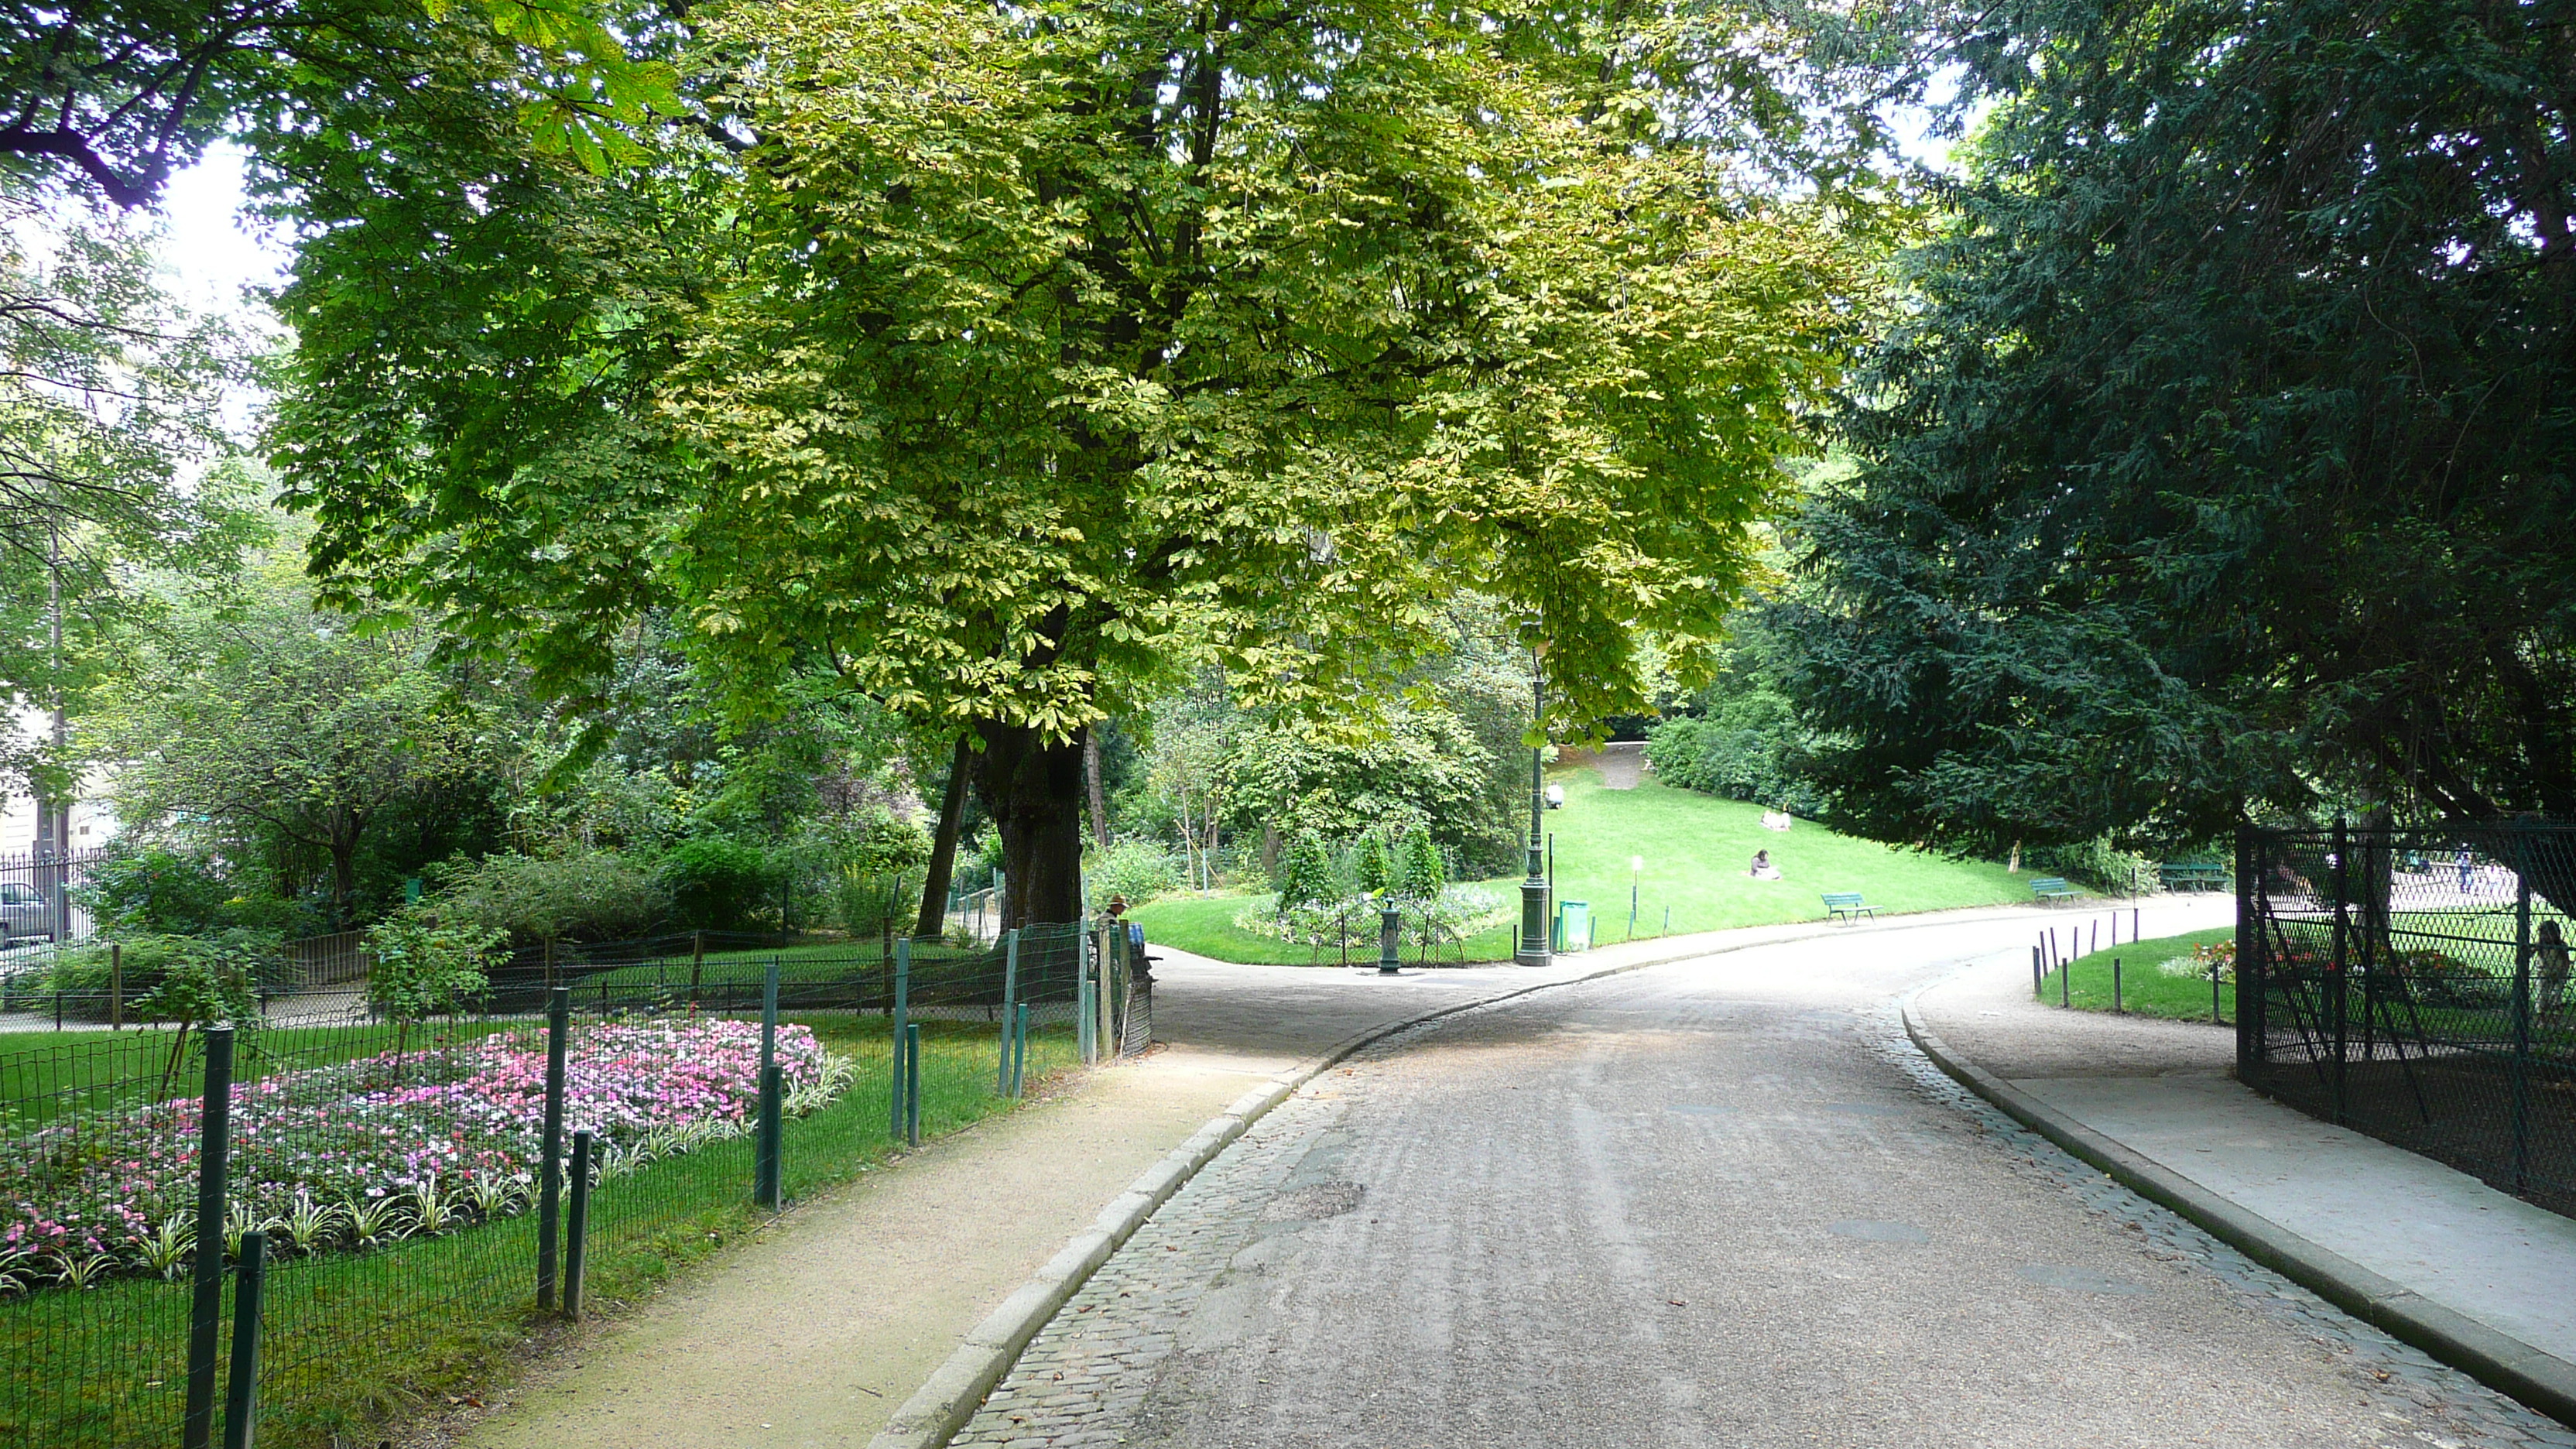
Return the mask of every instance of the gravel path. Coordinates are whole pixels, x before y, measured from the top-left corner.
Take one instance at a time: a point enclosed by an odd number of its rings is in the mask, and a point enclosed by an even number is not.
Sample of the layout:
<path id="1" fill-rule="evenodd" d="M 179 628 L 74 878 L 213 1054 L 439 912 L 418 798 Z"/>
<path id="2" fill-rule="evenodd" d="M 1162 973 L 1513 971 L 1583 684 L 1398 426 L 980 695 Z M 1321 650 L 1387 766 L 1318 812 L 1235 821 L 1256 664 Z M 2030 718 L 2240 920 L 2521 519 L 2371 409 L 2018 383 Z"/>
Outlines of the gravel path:
<path id="1" fill-rule="evenodd" d="M 1901 1038 L 1891 996 L 2020 945 L 2015 927 L 1969 924 L 1888 936 L 1789 944 L 1577 986 L 1432 1024 L 1377 1047 L 1268 1117 L 1160 1212 L 1047 1329 L 961 1441 L 987 1446 L 1698 1445 L 2149 1446 L 2576 1445 L 2576 1436 L 2352 1320 L 2075 1162 L 1942 1079 Z"/>

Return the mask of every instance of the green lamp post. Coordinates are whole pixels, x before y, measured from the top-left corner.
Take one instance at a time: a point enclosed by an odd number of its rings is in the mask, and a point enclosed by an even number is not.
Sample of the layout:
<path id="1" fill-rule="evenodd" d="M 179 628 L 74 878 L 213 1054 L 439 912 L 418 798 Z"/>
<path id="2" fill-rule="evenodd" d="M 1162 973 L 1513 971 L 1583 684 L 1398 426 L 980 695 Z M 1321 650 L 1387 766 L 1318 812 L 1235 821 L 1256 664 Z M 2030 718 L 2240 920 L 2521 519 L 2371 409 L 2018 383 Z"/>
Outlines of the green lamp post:
<path id="1" fill-rule="evenodd" d="M 1516 965 L 1544 967 L 1551 962 L 1550 937 L 1548 925 L 1549 889 L 1545 873 L 1543 817 L 1545 806 L 1543 774 L 1543 741 L 1532 746 L 1530 816 L 1526 861 L 1527 876 L 1521 886 L 1522 904 L 1520 932 L 1514 959 Z M 1533 649 L 1533 697 L 1534 723 L 1543 730 L 1543 645 Z"/>

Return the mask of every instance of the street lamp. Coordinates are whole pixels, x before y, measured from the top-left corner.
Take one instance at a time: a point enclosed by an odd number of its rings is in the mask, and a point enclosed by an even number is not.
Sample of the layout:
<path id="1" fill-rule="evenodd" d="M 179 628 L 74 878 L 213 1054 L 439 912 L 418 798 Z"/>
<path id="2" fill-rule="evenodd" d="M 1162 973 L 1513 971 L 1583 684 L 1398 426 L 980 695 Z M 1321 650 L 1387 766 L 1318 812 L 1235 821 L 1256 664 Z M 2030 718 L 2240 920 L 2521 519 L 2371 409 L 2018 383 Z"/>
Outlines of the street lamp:
<path id="1" fill-rule="evenodd" d="M 1549 891 L 1544 869 L 1543 813 L 1545 808 L 1543 773 L 1544 735 L 1531 749 L 1530 820 L 1526 859 L 1527 874 L 1521 888 L 1522 904 L 1520 935 L 1514 959 L 1516 965 L 1544 967 L 1551 959 L 1548 925 Z M 1544 731 L 1543 684 L 1541 673 L 1544 645 L 1534 647 L 1532 677 L 1534 726 Z"/>

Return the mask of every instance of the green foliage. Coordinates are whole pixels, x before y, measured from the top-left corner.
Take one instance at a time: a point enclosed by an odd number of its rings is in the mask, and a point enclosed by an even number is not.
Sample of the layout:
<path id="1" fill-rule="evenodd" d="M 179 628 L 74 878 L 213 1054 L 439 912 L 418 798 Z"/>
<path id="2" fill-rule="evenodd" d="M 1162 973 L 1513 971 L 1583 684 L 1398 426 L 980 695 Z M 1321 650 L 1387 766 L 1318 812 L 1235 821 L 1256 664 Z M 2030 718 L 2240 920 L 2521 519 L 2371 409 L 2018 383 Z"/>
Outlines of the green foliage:
<path id="1" fill-rule="evenodd" d="M 1424 823 L 1441 842 L 1488 865 L 1509 857 L 1509 841 L 1498 838 L 1487 786 L 1494 760 L 1454 713 L 1434 705 L 1404 711 L 1386 720 L 1382 731 L 1354 738 L 1286 725 L 1250 733 L 1241 740 L 1228 769 L 1233 816 L 1246 826 L 1272 825 L 1287 833 L 1310 831 L 1327 838 L 1345 839 L 1371 832 L 1399 832 Z"/>
<path id="2" fill-rule="evenodd" d="M 244 928 L 230 928 L 203 935 L 135 934 L 118 937 L 115 957 L 104 941 L 59 952 L 44 978 L 43 990 L 103 997 L 110 989 L 112 977 L 119 974 L 133 1015 L 132 1002 L 156 989 L 171 974 L 196 962 L 251 991 L 274 979 L 281 968 L 281 939 L 273 932 Z"/>
<path id="3" fill-rule="evenodd" d="M 1367 682 L 1446 646 L 1442 601 L 1471 580 L 1509 602 L 1513 630 L 1550 642 L 1564 712 L 1585 720 L 1643 705 L 1635 632 L 1653 630 L 1688 675 L 1752 567 L 1750 531 L 1862 319 L 1865 195 L 1744 184 L 1857 114 L 1814 105 L 1799 35 L 1602 14 L 1507 24 L 1429 8 L 1294 13 L 1217 28 L 1185 6 L 1025 13 L 945 0 L 887 11 L 842 0 L 704 12 L 687 86 L 724 95 L 726 147 L 677 131 L 648 172 L 609 184 L 551 165 L 489 123 L 508 70 L 460 46 L 417 85 L 352 97 L 347 120 L 274 137 L 307 239 L 284 304 L 297 323 L 273 438 L 293 501 L 319 516 L 316 562 L 334 599 L 433 608 L 473 641 L 516 649 L 545 693 L 597 700 L 630 617 L 668 604 L 745 719 L 771 715 L 799 678 L 843 680 L 911 721 L 1058 746 L 1209 668 L 1263 706 L 1324 717 L 1368 710 Z M 1016 749 L 984 779 L 1019 889 L 1071 881 L 1076 776 L 1015 766 Z"/>
<path id="4" fill-rule="evenodd" d="M 133 845 L 120 841 L 88 868 L 78 896 L 91 912 L 101 935 L 126 937 L 139 934 L 196 935 L 229 923 L 228 907 L 234 898 L 233 888 L 208 855 L 175 851 L 159 845 Z"/>
<path id="5" fill-rule="evenodd" d="M 662 857 L 658 872 L 659 885 L 670 902 L 672 923 L 680 929 L 734 931 L 751 928 L 755 914 L 774 906 L 776 875 L 766 854 L 754 846 L 720 836 L 701 837 L 680 843 Z"/>
<path id="6" fill-rule="evenodd" d="M 487 926 L 443 918 L 435 908 L 414 907 L 370 927 L 365 940 L 372 962 L 367 982 L 367 1002 L 379 1017 L 409 1026 L 434 1015 L 456 1011 L 487 986 L 486 968 L 507 942 L 507 933 Z"/>
<path id="7" fill-rule="evenodd" d="M 638 938 L 664 922 L 670 907 L 668 894 L 648 869 L 617 854 L 603 851 L 549 859 L 504 853 L 473 862 L 453 863 L 441 870 L 436 908 L 442 919 L 456 922 L 461 930 L 502 933 L 514 945 L 529 945 L 551 939 L 610 940 Z"/>
<path id="8" fill-rule="evenodd" d="M 1276 904 L 1283 911 L 1340 900 L 1344 892 L 1322 837 L 1311 829 L 1297 832 L 1280 856 Z"/>
<path id="9" fill-rule="evenodd" d="M 1416 824 L 1400 841 L 1396 851 L 1395 868 L 1388 889 L 1396 898 L 1419 902 L 1435 900 L 1447 882 L 1447 868 L 1441 852 L 1427 828 Z"/>
<path id="10" fill-rule="evenodd" d="M 1992 102 L 1935 239 L 1905 260 L 1911 305 L 1856 388 L 1844 421 L 1862 471 L 1818 499 L 1799 529 L 1809 569 L 1782 620 L 1801 640 L 1795 692 L 1809 720 L 1835 737 L 1819 764 L 1842 809 L 1877 835 L 1988 851 L 2117 835 L 2166 843 L 2209 839 L 2252 810 L 2310 808 L 2322 788 L 2469 819 L 2526 809 L 2576 815 L 2576 427 L 2575 196 L 2564 139 L 2575 124 L 2564 26 L 2538 12 L 2439 0 L 2356 6 L 2337 0 L 2199 0 L 2149 7 L 2055 0 L 2009 11 L 1969 50 L 1968 102 Z"/>
<path id="11" fill-rule="evenodd" d="M 1095 850 L 1087 854 L 1084 867 L 1090 893 L 1095 903 L 1104 903 L 1113 895 L 1123 896 L 1132 907 L 1186 887 L 1182 865 L 1172 854 L 1150 841 L 1129 839 L 1117 841 L 1105 850 Z"/>
<path id="12" fill-rule="evenodd" d="M 2036 847 L 2025 854 L 2024 869 L 2041 874 L 2056 874 L 2109 894 L 2134 895 L 2157 887 L 2155 862 L 2137 852 L 2121 849 L 2107 838 L 2064 845 Z"/>
<path id="13" fill-rule="evenodd" d="M 1372 894 L 1385 890 L 1393 883 L 1396 872 L 1382 832 L 1371 830 L 1362 834 L 1353 848 L 1351 874 L 1356 885 L 1363 894 Z"/>
<path id="14" fill-rule="evenodd" d="M 287 558 L 270 558 L 234 597 L 183 609 L 116 687 L 99 724 L 97 750 L 117 763 L 115 797 L 122 820 L 282 861 L 302 852 L 325 862 L 336 923 L 346 927 L 354 920 L 360 848 L 381 817 L 405 804 L 440 800 L 442 790 L 482 769 L 490 740 L 473 710 L 451 694 L 430 658 L 435 641 L 422 629 L 362 630 L 316 615 Z"/>

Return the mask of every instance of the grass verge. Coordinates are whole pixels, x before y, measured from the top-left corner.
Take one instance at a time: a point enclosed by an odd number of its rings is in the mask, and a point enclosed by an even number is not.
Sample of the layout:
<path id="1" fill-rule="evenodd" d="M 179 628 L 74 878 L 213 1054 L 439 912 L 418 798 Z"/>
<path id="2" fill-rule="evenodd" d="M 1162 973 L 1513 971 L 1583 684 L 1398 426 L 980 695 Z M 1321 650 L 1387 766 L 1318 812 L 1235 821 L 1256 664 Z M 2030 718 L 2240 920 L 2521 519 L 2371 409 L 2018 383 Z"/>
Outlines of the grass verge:
<path id="1" fill-rule="evenodd" d="M 2067 1004 L 2082 1010 L 2110 1011 L 2114 1009 L 2113 961 L 2121 962 L 2119 989 L 2122 1008 L 2131 1013 L 2170 1019 L 2209 1022 L 2212 1015 L 2211 983 L 2205 973 L 2176 974 L 2163 968 L 2172 962 L 2180 972 L 2196 947 L 2234 940 L 2233 925 L 2107 947 L 2071 960 L 2060 972 L 2050 971 L 2036 996 L 2047 1005 Z M 2234 982 L 2222 981 L 2218 989 L 2218 1013 L 2226 1023 L 2236 1019 Z"/>

